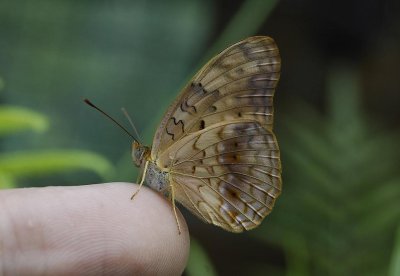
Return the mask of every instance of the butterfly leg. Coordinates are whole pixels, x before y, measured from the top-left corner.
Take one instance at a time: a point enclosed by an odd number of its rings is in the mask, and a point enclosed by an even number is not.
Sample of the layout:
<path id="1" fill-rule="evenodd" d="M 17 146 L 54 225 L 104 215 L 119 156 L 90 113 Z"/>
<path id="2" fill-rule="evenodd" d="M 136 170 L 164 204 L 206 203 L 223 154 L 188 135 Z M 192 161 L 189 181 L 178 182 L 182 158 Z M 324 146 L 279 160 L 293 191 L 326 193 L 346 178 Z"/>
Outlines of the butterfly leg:
<path id="1" fill-rule="evenodd" d="M 133 200 L 133 199 L 138 193 L 144 182 L 146 173 L 147 171 L 149 161 L 146 161 L 142 177 L 140 182 L 139 185 L 138 189 L 135 191 L 131 197 L 131 200 Z"/>
<path id="2" fill-rule="evenodd" d="M 174 210 L 175 219 L 177 224 L 179 236 L 181 234 L 181 230 L 178 218 L 176 209 L 175 198 L 174 188 L 171 184 L 170 186 L 171 192 L 169 197 L 172 202 L 173 212 Z"/>

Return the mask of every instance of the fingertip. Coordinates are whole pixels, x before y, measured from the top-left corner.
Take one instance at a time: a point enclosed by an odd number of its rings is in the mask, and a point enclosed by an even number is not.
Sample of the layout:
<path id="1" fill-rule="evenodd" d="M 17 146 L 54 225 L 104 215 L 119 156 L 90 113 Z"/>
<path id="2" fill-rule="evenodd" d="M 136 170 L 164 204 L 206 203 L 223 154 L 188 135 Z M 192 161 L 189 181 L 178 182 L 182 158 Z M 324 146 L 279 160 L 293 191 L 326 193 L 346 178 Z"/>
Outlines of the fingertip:
<path id="1" fill-rule="evenodd" d="M 16 259 L 12 257 L 8 271 L 40 271 L 50 275 L 71 274 L 152 275 L 156 274 L 169 275 L 181 275 L 184 269 L 189 255 L 189 235 L 186 223 L 178 209 L 178 219 L 182 230 L 179 235 L 174 213 L 171 204 L 161 195 L 147 188 L 143 187 L 134 200 L 129 200 L 137 185 L 126 183 L 110 183 L 73 187 L 53 187 L 10 190 L 1 194 L 3 199 L 3 213 L 8 214 L 9 219 L 3 217 L 2 222 L 14 222 L 8 225 L 4 224 L 0 229 L 5 236 L 11 236 L 13 229 L 18 229 L 19 233 L 15 242 L 7 242 L 5 252 L 11 256 L 21 256 Z M 19 267 L 13 267 L 12 263 L 20 263 Z M 8 256 L 3 256 L 5 261 Z"/>
<path id="2" fill-rule="evenodd" d="M 108 212 L 102 220 L 108 221 L 108 225 L 105 225 L 105 232 L 114 237 L 118 237 L 115 244 L 123 244 L 122 252 L 126 252 L 124 258 L 127 262 L 126 269 L 129 273 L 141 275 L 153 275 L 157 274 L 168 275 L 181 275 L 186 265 L 189 254 L 190 240 L 187 225 L 180 211 L 177 208 L 177 214 L 181 232 L 179 233 L 177 224 L 171 202 L 162 195 L 146 187 L 142 187 L 139 193 L 131 200 L 131 196 L 137 189 L 139 185 L 126 183 L 108 183 L 110 184 L 86 186 L 93 189 L 98 187 L 101 191 L 101 194 L 105 195 L 104 204 L 109 208 Z"/>
<path id="3" fill-rule="evenodd" d="M 173 210 L 172 204 L 164 196 L 145 187 L 139 192 L 127 207 L 127 211 L 132 219 L 138 220 L 140 223 L 131 224 L 127 226 L 132 236 L 130 243 L 133 252 L 140 251 L 142 257 L 140 261 L 144 272 L 151 274 L 174 275 L 181 275 L 186 265 L 188 259 L 190 246 L 190 240 L 187 225 L 178 208 L 177 213 L 180 229 L 179 233 L 176 219 Z M 118 189 L 124 187 L 117 187 L 124 184 L 112 184 L 112 189 Z"/>

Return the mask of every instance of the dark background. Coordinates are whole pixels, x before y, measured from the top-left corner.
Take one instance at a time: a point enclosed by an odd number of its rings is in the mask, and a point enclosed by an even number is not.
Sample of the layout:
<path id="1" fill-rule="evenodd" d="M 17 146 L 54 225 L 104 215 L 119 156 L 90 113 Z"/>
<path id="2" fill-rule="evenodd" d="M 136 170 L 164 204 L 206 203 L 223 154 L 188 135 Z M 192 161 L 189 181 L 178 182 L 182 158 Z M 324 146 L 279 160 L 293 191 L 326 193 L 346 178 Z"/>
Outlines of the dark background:
<path id="1" fill-rule="evenodd" d="M 122 106 L 128 110 L 145 142 L 149 144 L 163 113 L 190 77 L 211 57 L 231 44 L 251 35 L 268 35 L 276 40 L 282 55 L 282 76 L 275 96 L 276 130 L 282 153 L 284 190 L 274 210 L 258 229 L 240 235 L 228 233 L 199 221 L 184 210 L 193 239 L 192 255 L 185 273 L 191 275 L 326 275 L 394 275 L 400 272 L 400 151 L 399 147 L 400 111 L 400 2 L 395 0 L 375 1 L 318 1 L 314 0 L 282 1 L 203 1 L 81 1 L 0 1 L 0 188 L 10 187 L 87 184 L 108 181 L 135 181 L 136 172 L 130 159 L 130 139 L 104 118 L 83 104 L 82 99 L 88 97 L 124 124 L 129 125 L 120 110 Z"/>

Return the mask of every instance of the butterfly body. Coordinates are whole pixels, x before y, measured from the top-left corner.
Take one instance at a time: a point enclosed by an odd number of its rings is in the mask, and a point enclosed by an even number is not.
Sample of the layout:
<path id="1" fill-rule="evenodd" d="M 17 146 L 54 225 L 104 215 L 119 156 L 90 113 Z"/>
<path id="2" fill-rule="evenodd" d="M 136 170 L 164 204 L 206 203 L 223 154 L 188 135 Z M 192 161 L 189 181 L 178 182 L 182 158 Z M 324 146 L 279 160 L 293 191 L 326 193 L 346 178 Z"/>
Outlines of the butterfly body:
<path id="1" fill-rule="evenodd" d="M 237 232 L 251 229 L 260 224 L 264 217 L 270 213 L 275 201 L 281 191 L 281 167 L 279 149 L 273 130 L 273 97 L 280 73 L 280 58 L 278 49 L 272 38 L 259 36 L 248 38 L 228 48 L 215 57 L 200 70 L 183 90 L 180 95 L 169 108 L 156 132 L 151 149 L 134 142 L 132 154 L 135 164 L 141 168 L 142 179 L 154 190 L 168 192 L 173 202 L 176 200 L 204 221 L 219 226 L 228 231 Z"/>

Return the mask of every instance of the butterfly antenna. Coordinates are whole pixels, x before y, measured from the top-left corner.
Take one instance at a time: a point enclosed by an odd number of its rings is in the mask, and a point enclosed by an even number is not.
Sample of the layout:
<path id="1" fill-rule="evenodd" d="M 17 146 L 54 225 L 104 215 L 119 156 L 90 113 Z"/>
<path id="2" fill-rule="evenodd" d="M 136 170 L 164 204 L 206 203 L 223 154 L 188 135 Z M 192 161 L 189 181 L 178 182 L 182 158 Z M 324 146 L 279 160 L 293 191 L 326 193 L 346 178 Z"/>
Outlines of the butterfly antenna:
<path id="1" fill-rule="evenodd" d="M 121 108 L 121 109 L 123 113 L 128 120 L 135 133 L 139 140 L 140 143 L 141 138 L 133 122 L 133 121 L 128 113 L 124 107 Z"/>
<path id="2" fill-rule="evenodd" d="M 128 130 L 117 121 L 108 114 L 95 105 L 90 101 L 88 99 L 84 99 L 84 102 L 93 108 L 97 110 L 108 118 L 118 126 L 127 134 L 133 139 L 133 140 L 138 141 Z"/>

